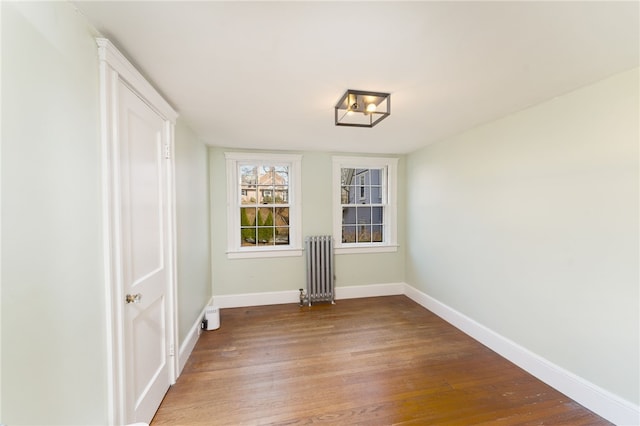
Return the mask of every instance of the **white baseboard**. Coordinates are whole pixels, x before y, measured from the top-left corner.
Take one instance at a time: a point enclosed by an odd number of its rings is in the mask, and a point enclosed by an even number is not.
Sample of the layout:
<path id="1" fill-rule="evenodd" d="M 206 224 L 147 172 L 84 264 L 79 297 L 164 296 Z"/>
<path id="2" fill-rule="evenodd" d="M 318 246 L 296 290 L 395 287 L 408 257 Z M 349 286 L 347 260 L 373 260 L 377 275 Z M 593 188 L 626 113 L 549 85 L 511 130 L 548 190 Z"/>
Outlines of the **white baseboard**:
<path id="1" fill-rule="evenodd" d="M 404 294 L 408 297 L 454 326 L 536 377 L 602 417 L 618 425 L 640 425 L 640 407 L 615 395 L 604 389 L 556 365 L 477 322 L 443 303 L 405 283 L 390 283 L 356 286 L 342 286 L 336 288 L 336 300 L 345 299 L 384 296 Z M 229 308 L 291 303 L 299 303 L 299 290 L 285 291 L 214 296 L 213 303 L 220 308 Z M 200 323 L 197 322 L 180 349 L 180 372 L 197 341 Z"/>
<path id="2" fill-rule="evenodd" d="M 385 284 L 377 284 L 354 286 L 346 286 L 336 287 L 336 300 L 345 299 L 371 297 L 399 295 L 404 294 L 405 284 L 403 283 L 389 283 Z"/>
<path id="3" fill-rule="evenodd" d="M 201 312 L 196 319 L 195 323 L 192 326 L 183 342 L 181 344 L 179 350 L 179 363 L 178 376 L 181 374 L 183 369 L 197 342 L 202 331 L 201 328 L 201 323 L 206 311 L 207 306 L 211 305 L 212 301 L 211 299 L 203 308 Z"/>
<path id="4" fill-rule="evenodd" d="M 257 306 L 292 303 L 299 303 L 299 290 L 287 290 L 287 291 L 225 295 L 214 296 L 214 304 L 220 308 L 227 308 Z M 387 284 L 378 284 L 355 286 L 346 286 L 336 287 L 336 300 L 345 299 L 371 297 L 395 295 L 399 295 L 404 294 L 405 283 L 389 283 Z"/>
<path id="5" fill-rule="evenodd" d="M 556 365 L 497 333 L 450 307 L 405 283 L 404 294 L 416 302 L 454 326 L 536 377 L 602 417 L 618 425 L 640 425 L 640 408 L 639 407 L 584 379 Z"/>
<path id="6" fill-rule="evenodd" d="M 220 308 L 230 308 L 256 306 L 280 304 L 293 303 L 299 303 L 299 291 L 295 290 L 288 290 L 286 291 L 256 293 L 252 293 L 228 295 L 222 295 L 214 296 L 213 300 L 213 304 Z"/>

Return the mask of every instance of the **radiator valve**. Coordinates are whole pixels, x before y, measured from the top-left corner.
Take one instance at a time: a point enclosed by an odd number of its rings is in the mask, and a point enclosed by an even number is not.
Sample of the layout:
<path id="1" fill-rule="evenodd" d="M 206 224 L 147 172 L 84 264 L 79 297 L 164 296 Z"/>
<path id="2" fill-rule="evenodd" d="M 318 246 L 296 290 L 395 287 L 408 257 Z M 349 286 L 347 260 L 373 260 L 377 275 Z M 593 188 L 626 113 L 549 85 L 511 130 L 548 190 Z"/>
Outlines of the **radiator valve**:
<path id="1" fill-rule="evenodd" d="M 300 293 L 299 298 L 300 296 L 300 306 L 304 306 L 309 303 L 309 299 L 306 293 L 303 289 L 299 289 Z"/>

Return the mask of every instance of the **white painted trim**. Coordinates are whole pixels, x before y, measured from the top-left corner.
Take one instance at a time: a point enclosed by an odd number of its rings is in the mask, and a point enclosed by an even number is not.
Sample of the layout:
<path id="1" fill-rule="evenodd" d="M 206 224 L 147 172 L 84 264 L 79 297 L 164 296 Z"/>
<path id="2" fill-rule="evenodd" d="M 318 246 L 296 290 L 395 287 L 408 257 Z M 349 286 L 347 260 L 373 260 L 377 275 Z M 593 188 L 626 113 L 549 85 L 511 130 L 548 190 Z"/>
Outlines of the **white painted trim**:
<path id="1" fill-rule="evenodd" d="M 386 246 L 374 245 L 369 246 L 363 244 L 363 247 L 343 247 L 334 249 L 334 253 L 337 255 L 355 254 L 374 253 L 397 252 L 399 245 L 384 245 Z"/>
<path id="2" fill-rule="evenodd" d="M 104 248 L 107 368 L 107 414 L 109 424 L 122 424 L 126 422 L 126 410 L 123 294 L 120 233 L 122 228 L 120 222 L 119 188 L 118 115 L 118 85 L 121 80 L 148 105 L 165 120 L 165 142 L 173 151 L 173 136 L 175 121 L 177 114 L 163 98 L 107 39 L 97 38 L 99 61 L 100 92 L 102 199 L 103 203 L 102 220 Z M 167 343 L 170 348 L 174 348 L 177 343 L 177 305 L 175 235 L 175 209 L 173 163 L 173 153 L 167 161 L 167 175 L 165 176 L 167 189 L 167 228 L 169 249 L 167 274 L 168 278 L 167 299 Z M 178 357 L 174 356 L 169 361 L 169 382 L 174 383 L 178 373 Z"/>
<path id="3" fill-rule="evenodd" d="M 168 254 L 167 265 L 170 278 L 169 286 L 169 290 L 166 295 L 167 299 L 168 311 L 167 315 L 168 321 L 167 327 L 170 338 L 169 343 L 172 349 L 169 364 L 169 380 L 171 385 L 175 384 L 181 370 L 175 348 L 179 342 L 178 328 L 177 261 L 177 227 L 176 220 L 177 214 L 175 186 L 175 122 L 165 120 L 165 144 L 169 158 L 165 160 L 167 164 L 166 173 L 166 198 L 168 203 L 167 212 L 167 234 Z"/>
<path id="4" fill-rule="evenodd" d="M 227 188 L 227 255 L 228 259 L 301 256 L 302 252 L 302 188 L 301 181 L 302 169 L 301 164 L 303 155 L 295 154 L 275 154 L 252 152 L 225 152 Z M 285 165 L 289 166 L 289 206 L 290 210 L 289 245 L 277 246 L 241 247 L 240 234 L 240 215 L 238 214 L 240 203 L 240 193 L 238 186 L 239 179 L 238 172 L 238 165 L 244 163 L 268 163 Z M 252 207 L 248 205 L 244 207 Z"/>
<path id="5" fill-rule="evenodd" d="M 99 59 L 108 63 L 113 70 L 117 72 L 119 76 L 135 89 L 136 92 L 157 112 L 166 119 L 174 123 L 179 115 L 158 92 L 115 46 L 107 38 L 95 38 L 99 48 Z"/>
<path id="6" fill-rule="evenodd" d="M 302 256 L 304 250 L 300 249 L 278 249 L 280 248 L 262 250 L 265 246 L 261 247 L 258 247 L 254 250 L 244 252 L 242 251 L 235 251 L 227 252 L 228 259 L 236 259 L 259 258 L 291 257 L 297 257 Z"/>
<path id="7" fill-rule="evenodd" d="M 213 297 L 203 308 L 199 315 L 197 317 L 195 322 L 192 326 L 184 340 L 180 346 L 179 353 L 178 377 L 181 374 L 187 361 L 191 354 L 199 338 L 202 333 L 201 326 L 202 319 L 204 318 L 207 307 L 212 304 Z"/>
<path id="8" fill-rule="evenodd" d="M 102 229 L 103 241 L 105 246 L 104 255 L 106 316 L 107 384 L 107 412 L 109 424 L 123 424 L 125 416 L 124 411 L 125 404 L 123 386 L 123 358 L 121 354 L 122 335 L 122 307 L 117 301 L 122 299 L 119 258 L 118 243 L 119 236 L 117 231 L 120 227 L 117 216 L 112 213 L 117 207 L 117 197 L 113 196 L 118 184 L 117 179 L 118 173 L 114 168 L 118 166 L 114 159 L 117 155 L 113 140 L 117 137 L 116 112 L 117 93 L 114 88 L 117 83 L 118 75 L 106 61 L 100 60 L 99 64 L 100 84 L 101 128 Z"/>
<path id="9" fill-rule="evenodd" d="M 288 290 L 286 291 L 270 292 L 227 295 L 214 295 L 212 303 L 220 308 L 230 308 L 241 307 L 258 306 L 278 304 L 297 303 L 299 302 L 299 290 Z"/>
<path id="10" fill-rule="evenodd" d="M 399 158 L 389 157 L 343 156 L 332 156 L 332 226 L 335 245 L 334 249 L 336 254 L 394 252 L 398 249 L 397 238 L 397 184 L 398 180 L 397 171 Z M 344 167 L 365 169 L 374 168 L 382 168 L 384 172 L 385 187 L 384 200 L 385 209 L 384 224 L 384 238 L 382 243 L 342 243 L 342 219 L 341 184 L 341 171 Z"/>
<path id="11" fill-rule="evenodd" d="M 404 294 L 419 304 L 486 346 L 541 380 L 602 417 L 618 425 L 640 425 L 640 407 L 631 403 L 592 383 L 558 366 L 477 322 L 443 303 L 405 283 Z"/>
<path id="12" fill-rule="evenodd" d="M 286 291 L 255 293 L 224 295 L 218 295 L 213 297 L 213 303 L 220 308 L 228 308 L 271 305 L 276 304 L 299 303 L 299 290 L 286 290 Z M 391 283 L 387 284 L 379 284 L 355 286 L 342 286 L 336 288 L 336 301 L 343 299 L 385 296 L 404 294 L 404 283 Z"/>
<path id="13" fill-rule="evenodd" d="M 336 287 L 336 300 L 358 298 L 400 295 L 404 294 L 405 283 L 387 283 L 385 284 L 377 284 L 353 286 L 344 286 Z"/>

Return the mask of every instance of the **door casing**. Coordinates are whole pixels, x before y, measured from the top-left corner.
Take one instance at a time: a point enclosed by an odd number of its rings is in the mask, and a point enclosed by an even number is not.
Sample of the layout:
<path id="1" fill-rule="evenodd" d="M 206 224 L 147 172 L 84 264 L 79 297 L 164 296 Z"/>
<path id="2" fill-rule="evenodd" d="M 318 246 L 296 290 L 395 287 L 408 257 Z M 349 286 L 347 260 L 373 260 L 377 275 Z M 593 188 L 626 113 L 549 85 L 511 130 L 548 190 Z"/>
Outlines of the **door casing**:
<path id="1" fill-rule="evenodd" d="M 164 190 L 168 201 L 166 211 L 168 222 L 167 242 L 169 246 L 167 264 L 169 279 L 166 291 L 167 303 L 167 335 L 169 358 L 169 383 L 174 384 L 179 372 L 177 348 L 177 302 L 175 200 L 174 165 L 174 130 L 177 113 L 118 50 L 108 39 L 97 38 L 100 78 L 101 124 L 101 167 L 103 218 L 104 267 L 105 277 L 107 372 L 108 418 L 109 424 L 118 425 L 127 423 L 126 412 L 124 322 L 124 294 L 123 290 L 121 256 L 119 244 L 120 235 L 118 189 L 118 83 L 123 82 L 157 113 L 164 120 L 164 146 L 167 170 Z"/>

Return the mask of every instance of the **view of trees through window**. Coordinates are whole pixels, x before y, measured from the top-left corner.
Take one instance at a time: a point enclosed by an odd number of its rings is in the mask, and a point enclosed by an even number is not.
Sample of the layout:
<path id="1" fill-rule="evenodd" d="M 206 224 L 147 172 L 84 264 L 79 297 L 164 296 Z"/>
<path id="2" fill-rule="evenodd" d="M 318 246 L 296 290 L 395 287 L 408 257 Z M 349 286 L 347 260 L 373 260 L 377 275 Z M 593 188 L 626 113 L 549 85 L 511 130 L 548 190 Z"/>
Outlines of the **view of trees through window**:
<path id="1" fill-rule="evenodd" d="M 367 243 L 384 242 L 384 206 L 386 201 L 384 195 L 384 169 L 372 168 L 367 169 L 357 168 L 341 168 L 341 193 L 342 215 L 342 243 Z"/>
<path id="2" fill-rule="evenodd" d="M 288 166 L 261 164 L 241 164 L 239 168 L 241 199 L 240 215 L 241 233 L 241 246 L 247 246 L 284 245 L 289 243 L 289 236 L 290 232 L 289 225 L 289 170 Z"/>

